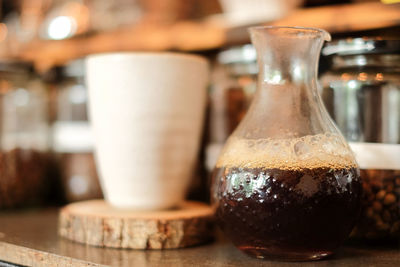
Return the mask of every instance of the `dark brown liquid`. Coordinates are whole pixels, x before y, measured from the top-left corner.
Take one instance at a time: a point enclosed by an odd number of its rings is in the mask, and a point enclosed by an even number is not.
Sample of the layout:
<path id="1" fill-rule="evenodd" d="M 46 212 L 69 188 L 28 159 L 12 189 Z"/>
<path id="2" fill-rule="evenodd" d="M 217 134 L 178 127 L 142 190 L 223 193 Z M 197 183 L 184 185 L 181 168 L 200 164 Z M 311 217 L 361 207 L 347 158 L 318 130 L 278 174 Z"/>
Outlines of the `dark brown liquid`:
<path id="1" fill-rule="evenodd" d="M 295 170 L 269 169 L 220 168 L 214 178 L 214 200 L 217 208 L 216 212 L 218 220 L 222 228 L 238 248 L 249 254 L 262 258 L 266 257 L 288 260 L 302 260 L 317 259 L 331 254 L 347 237 L 354 225 L 360 211 L 361 185 L 357 168 L 341 169 L 322 168 Z"/>

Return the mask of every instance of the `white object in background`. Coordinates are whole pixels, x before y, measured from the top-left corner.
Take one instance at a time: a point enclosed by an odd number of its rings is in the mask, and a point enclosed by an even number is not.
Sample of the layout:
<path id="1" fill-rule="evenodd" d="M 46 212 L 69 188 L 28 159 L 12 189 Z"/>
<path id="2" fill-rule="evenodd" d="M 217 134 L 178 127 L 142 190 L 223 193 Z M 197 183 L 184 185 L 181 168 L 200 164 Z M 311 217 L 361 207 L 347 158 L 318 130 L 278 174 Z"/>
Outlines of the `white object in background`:
<path id="1" fill-rule="evenodd" d="M 89 92 L 89 112 L 94 138 L 96 163 L 104 195 L 107 201 L 116 207 L 143 209 L 160 209 L 173 207 L 183 201 L 190 182 L 199 147 L 206 102 L 206 89 L 209 77 L 207 60 L 197 56 L 174 53 L 109 53 L 89 56 L 86 62 L 87 83 Z"/>
<path id="2" fill-rule="evenodd" d="M 247 25 L 271 21 L 282 18 L 295 8 L 301 5 L 303 1 L 301 0 L 220 0 L 220 3 L 223 10 L 225 19 L 230 26 L 236 26 Z"/>
<path id="3" fill-rule="evenodd" d="M 356 159 L 361 169 L 370 169 L 393 170 L 400 170 L 400 144 L 389 144 L 375 143 L 353 142 L 349 142 L 349 144 L 354 153 L 355 153 Z"/>
<path id="4" fill-rule="evenodd" d="M 86 121 L 56 121 L 53 125 L 52 129 L 53 133 L 53 150 L 60 153 L 85 153 L 93 151 L 93 139 L 90 124 Z"/>

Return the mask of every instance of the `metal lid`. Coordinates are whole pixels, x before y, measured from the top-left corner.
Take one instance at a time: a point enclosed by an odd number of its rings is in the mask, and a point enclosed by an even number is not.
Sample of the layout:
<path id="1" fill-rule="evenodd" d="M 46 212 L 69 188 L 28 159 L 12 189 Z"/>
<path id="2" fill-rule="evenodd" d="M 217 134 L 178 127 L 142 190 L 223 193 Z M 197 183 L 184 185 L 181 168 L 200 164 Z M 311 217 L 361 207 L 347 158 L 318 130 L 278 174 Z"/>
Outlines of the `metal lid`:
<path id="1" fill-rule="evenodd" d="M 65 63 L 67 64 L 55 66 L 53 67 L 45 73 L 44 74 L 42 78 L 47 82 L 50 83 L 59 83 L 72 78 L 73 79 L 83 79 L 85 75 L 85 70 L 84 59 L 78 59 Z"/>
<path id="2" fill-rule="evenodd" d="M 77 59 L 67 63 L 64 67 L 63 65 L 63 74 L 65 77 L 72 78 L 83 78 L 85 75 L 85 68 L 84 59 Z"/>
<path id="3" fill-rule="evenodd" d="M 219 63 L 224 64 L 228 64 L 247 63 L 251 63 L 256 62 L 257 57 L 256 55 L 256 51 L 253 45 L 249 44 L 246 45 L 229 48 L 219 53 L 217 58 Z"/>
<path id="4" fill-rule="evenodd" d="M 326 44 L 321 53 L 325 56 L 337 55 L 342 56 L 352 55 L 379 54 L 400 54 L 400 40 L 384 40 L 377 38 L 355 38 L 351 39 L 345 39 L 332 42 Z"/>

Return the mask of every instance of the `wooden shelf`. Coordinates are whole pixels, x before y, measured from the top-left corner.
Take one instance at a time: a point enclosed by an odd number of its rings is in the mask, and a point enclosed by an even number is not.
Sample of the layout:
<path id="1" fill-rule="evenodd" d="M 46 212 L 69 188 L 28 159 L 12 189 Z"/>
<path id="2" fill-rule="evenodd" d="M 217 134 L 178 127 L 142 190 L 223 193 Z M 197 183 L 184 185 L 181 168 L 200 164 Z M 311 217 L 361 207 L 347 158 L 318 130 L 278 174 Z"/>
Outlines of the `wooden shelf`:
<path id="1" fill-rule="evenodd" d="M 216 49 L 234 44 L 247 43 L 249 39 L 246 27 L 231 27 L 227 24 L 221 22 L 217 23 L 213 20 L 206 20 L 201 22 L 183 21 L 168 25 L 148 25 L 140 24 L 110 32 L 99 33 L 88 36 L 59 41 L 49 41 L 37 40 L 26 45 L 20 49 L 19 54 L 22 58 L 35 61 L 42 70 L 54 64 L 61 64 L 71 59 L 83 57 L 88 54 L 115 51 L 200 51 Z M 268 23 L 265 25 L 297 26 L 322 28 L 332 33 L 337 33 L 349 31 L 359 31 L 400 25 L 400 4 L 386 5 L 379 2 L 369 2 L 356 4 L 331 6 L 296 10 L 283 19 Z"/>
<path id="2" fill-rule="evenodd" d="M 71 59 L 83 57 L 88 54 L 115 51 L 169 51 L 173 50 L 184 51 L 194 51 L 214 49 L 221 46 L 225 43 L 224 36 L 224 30 L 220 27 L 213 25 L 185 21 L 170 25 L 138 25 L 121 29 L 115 31 L 96 34 L 86 37 L 74 38 L 61 41 L 46 41 L 38 40 L 30 43 L 21 49 L 20 56 L 25 59 L 35 61 L 41 68 L 45 68 L 50 65 L 61 64 Z"/>
<path id="3" fill-rule="evenodd" d="M 400 4 L 385 5 L 379 2 L 368 2 L 358 4 L 321 7 L 312 9 L 306 9 L 300 10 L 285 18 L 271 24 L 274 25 L 299 26 L 308 27 L 315 27 L 324 29 L 332 33 L 350 32 L 375 29 L 400 25 Z"/>

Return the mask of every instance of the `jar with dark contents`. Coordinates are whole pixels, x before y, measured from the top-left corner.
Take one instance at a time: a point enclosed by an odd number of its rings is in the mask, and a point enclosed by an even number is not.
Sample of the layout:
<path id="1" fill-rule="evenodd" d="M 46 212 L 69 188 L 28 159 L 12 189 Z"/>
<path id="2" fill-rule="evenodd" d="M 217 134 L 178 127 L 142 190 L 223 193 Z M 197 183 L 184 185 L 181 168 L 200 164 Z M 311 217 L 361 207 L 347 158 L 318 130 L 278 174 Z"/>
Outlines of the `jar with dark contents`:
<path id="1" fill-rule="evenodd" d="M 256 48 L 259 71 L 257 90 L 249 109 L 244 118 L 228 139 L 218 159 L 214 173 L 212 185 L 212 198 L 217 220 L 225 233 L 240 250 L 255 257 L 290 261 L 322 259 L 332 254 L 345 240 L 355 224 L 359 214 L 362 188 L 357 163 L 347 143 L 336 127 L 323 106 L 316 83 L 318 58 L 323 42 L 330 39 L 330 35 L 322 30 L 309 28 L 285 27 L 256 27 L 250 29 L 252 41 Z"/>
<path id="2" fill-rule="evenodd" d="M 323 96 L 326 106 L 355 153 L 356 157 L 361 169 L 364 191 L 362 216 L 352 235 L 354 237 L 375 240 L 400 240 L 400 40 L 367 39 L 357 38 L 333 42 L 324 48 L 323 54 L 332 58 L 332 68 L 320 78 L 323 85 Z"/>
<path id="3" fill-rule="evenodd" d="M 218 54 L 216 62 L 213 69 L 211 90 L 209 94 L 210 98 L 209 125 L 207 133 L 206 156 L 206 170 L 211 173 L 216 161 L 225 141 L 238 125 L 245 115 L 249 107 L 254 94 L 256 90 L 258 67 L 256 61 L 256 51 L 253 45 L 247 43 L 246 45 L 231 47 L 223 50 Z"/>
<path id="4" fill-rule="evenodd" d="M 10 60 L 0 62 L 0 110 L 1 114 L 0 121 L 0 208 L 10 208 L 31 206 L 40 203 L 45 189 L 48 184 L 46 180 L 48 156 L 48 143 L 47 96 L 45 88 L 40 78 L 35 74 L 32 64 L 25 62 Z"/>
<path id="5" fill-rule="evenodd" d="M 251 102 L 253 96 L 256 90 L 256 84 L 258 69 L 256 62 L 256 51 L 252 44 L 248 44 L 243 46 L 230 48 L 220 52 L 217 58 L 221 68 L 223 68 L 225 72 L 225 80 L 220 82 L 224 89 L 225 109 L 227 134 L 231 134 L 243 118 Z"/>
<path id="6" fill-rule="evenodd" d="M 93 153 L 93 140 L 87 114 L 87 90 L 84 81 L 84 65 L 83 60 L 75 60 L 60 69 L 59 81 L 56 87 L 56 119 L 52 126 L 52 146 L 61 178 L 61 182 L 66 200 L 69 202 L 98 198 L 102 198 L 102 194 L 97 174 Z"/>

